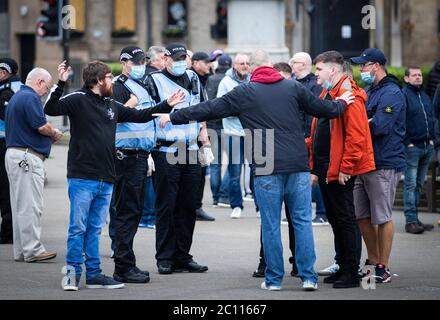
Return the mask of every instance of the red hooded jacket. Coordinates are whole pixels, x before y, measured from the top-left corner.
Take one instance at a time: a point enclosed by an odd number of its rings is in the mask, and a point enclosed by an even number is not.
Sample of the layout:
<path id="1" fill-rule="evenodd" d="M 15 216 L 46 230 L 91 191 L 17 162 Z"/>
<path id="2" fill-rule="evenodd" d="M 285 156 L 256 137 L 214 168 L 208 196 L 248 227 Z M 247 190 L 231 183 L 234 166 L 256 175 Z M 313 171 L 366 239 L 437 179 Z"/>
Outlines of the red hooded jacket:
<path id="1" fill-rule="evenodd" d="M 374 152 L 373 151 L 371 135 L 365 105 L 367 98 L 365 91 L 357 86 L 353 80 L 344 75 L 339 82 L 329 93 L 333 100 L 347 91 L 352 91 L 355 97 L 355 102 L 348 107 L 346 111 L 341 117 L 330 120 L 330 131 L 331 140 L 329 168 L 327 174 L 327 182 L 337 181 L 340 172 L 353 176 L 360 175 L 375 170 Z M 313 157 L 312 153 L 313 147 L 313 140 L 316 128 L 317 120 L 315 117 L 312 123 L 311 137 L 305 140 L 308 146 L 310 159 L 310 166 L 313 171 Z M 328 91 L 324 89 L 319 98 L 324 99 Z"/>

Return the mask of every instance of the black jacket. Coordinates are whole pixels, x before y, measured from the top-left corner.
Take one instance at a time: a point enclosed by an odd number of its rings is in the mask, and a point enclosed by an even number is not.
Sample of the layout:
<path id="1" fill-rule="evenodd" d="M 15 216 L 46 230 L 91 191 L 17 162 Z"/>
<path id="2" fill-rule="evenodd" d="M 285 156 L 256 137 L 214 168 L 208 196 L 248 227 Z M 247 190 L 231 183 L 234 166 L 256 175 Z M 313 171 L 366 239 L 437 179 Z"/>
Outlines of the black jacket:
<path id="1" fill-rule="evenodd" d="M 209 77 L 206 84 L 206 89 L 207 95 L 209 100 L 214 99 L 217 97 L 218 88 L 221 81 L 225 76 L 226 71 L 230 68 L 225 68 L 221 66 L 219 66 L 215 74 Z M 222 123 L 222 119 L 216 119 L 207 122 L 207 127 L 210 129 L 215 130 L 219 132 L 223 127 Z"/>
<path id="2" fill-rule="evenodd" d="M 65 83 L 60 81 L 56 89 L 52 91 L 45 106 L 45 114 L 52 116 L 68 115 L 70 122 L 70 131 L 71 137 L 68 156 L 67 172 L 67 178 L 73 178 L 104 181 L 113 183 L 115 178 L 115 137 L 117 122 L 134 122 L 140 123 L 147 122 L 153 119 L 152 114 L 157 113 L 167 113 L 171 111 L 171 107 L 165 101 L 155 107 L 139 110 L 126 107 L 111 99 L 101 97 L 93 93 L 90 89 L 84 88 L 61 98 Z"/>
<path id="3" fill-rule="evenodd" d="M 304 111 L 318 117 L 337 117 L 345 111 L 346 105 L 342 102 L 323 101 L 313 96 L 311 92 L 296 81 L 283 80 L 273 83 L 261 83 L 253 82 L 241 85 L 222 97 L 174 112 L 170 116 L 172 124 L 184 124 L 191 120 L 201 121 L 224 118 L 231 116 L 238 116 L 244 128 L 250 130 L 254 142 L 252 146 L 252 154 L 253 162 L 256 168 L 255 175 L 265 175 L 302 172 L 309 172 L 308 153 L 304 138 L 303 124 L 301 120 L 300 112 Z M 259 139 L 255 135 L 262 133 L 262 151 L 263 157 L 274 157 L 262 163 L 261 154 L 258 150 Z M 273 139 L 269 138 L 273 132 Z"/>
<path id="4" fill-rule="evenodd" d="M 297 79 L 297 81 L 303 85 L 308 89 L 311 91 L 314 96 L 319 97 L 323 89 L 320 85 L 317 84 L 317 77 L 312 73 L 301 79 Z M 303 112 L 302 113 L 304 123 L 304 127 L 305 137 L 306 138 L 310 137 L 311 132 L 311 128 L 313 117 Z"/>
<path id="5" fill-rule="evenodd" d="M 7 103 L 7 101 L 8 103 L 14 94 L 14 91 L 10 88 L 4 88 L 6 89 L 0 91 L 0 119 L 3 120 L 5 119 L 5 115 Z M 0 86 L 2 86 L 8 83 L 17 81 L 21 81 L 20 77 L 17 75 L 12 75 L 12 76 L 5 80 L 0 82 Z"/>
<path id="6" fill-rule="evenodd" d="M 421 88 L 418 88 L 408 84 L 402 91 L 406 99 L 407 108 L 406 111 L 406 133 L 404 142 L 406 146 L 413 144 L 421 148 L 426 147 L 430 140 L 434 140 L 435 136 L 434 127 L 434 115 L 430 98 Z"/>
<path id="7" fill-rule="evenodd" d="M 440 83 L 440 60 L 439 60 L 430 71 L 428 75 L 428 78 L 426 91 L 428 95 L 429 95 L 432 99 L 434 95 L 437 88 Z"/>

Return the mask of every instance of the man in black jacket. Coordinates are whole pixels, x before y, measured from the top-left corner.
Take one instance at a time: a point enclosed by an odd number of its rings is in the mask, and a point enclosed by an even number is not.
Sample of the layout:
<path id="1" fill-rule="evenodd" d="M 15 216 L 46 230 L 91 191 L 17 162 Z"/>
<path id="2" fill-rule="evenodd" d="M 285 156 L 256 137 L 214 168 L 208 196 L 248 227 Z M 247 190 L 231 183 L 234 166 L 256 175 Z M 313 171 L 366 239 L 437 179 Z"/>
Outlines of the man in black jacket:
<path id="1" fill-rule="evenodd" d="M 2 219 L 0 233 L 0 244 L 13 244 L 13 235 L 12 218 L 9 188 L 9 182 L 5 166 L 6 145 L 5 136 L 5 126 L 4 124 L 6 107 L 11 98 L 20 87 L 21 83 L 19 76 L 17 75 L 18 69 L 18 65 L 15 60 L 8 58 L 2 58 L 0 61 L 0 211 Z"/>
<path id="2" fill-rule="evenodd" d="M 115 137 L 117 122 L 147 122 L 153 119 L 152 114 L 157 111 L 170 112 L 173 106 L 181 101 L 182 97 L 181 93 L 174 94 L 166 101 L 155 107 L 140 110 L 129 108 L 109 98 L 112 94 L 112 82 L 113 76 L 109 67 L 103 63 L 98 61 L 88 64 L 83 72 L 84 87 L 80 90 L 61 98 L 65 84 L 70 70 L 64 62 L 58 66 L 59 80 L 58 85 L 52 90 L 45 107 L 45 114 L 52 116 L 69 115 L 71 138 L 67 165 L 68 189 L 71 207 L 66 256 L 67 270 L 63 286 L 65 291 L 78 291 L 79 280 L 82 272 L 83 254 L 85 252 L 86 276 L 86 287 L 91 288 L 106 288 L 110 289 L 123 288 L 123 284 L 101 273 L 99 251 L 99 242 L 100 234 L 108 213 L 115 179 Z"/>
<path id="3" fill-rule="evenodd" d="M 301 110 L 319 117 L 336 117 L 342 114 L 348 105 L 353 102 L 353 96 L 347 92 L 336 101 L 322 101 L 315 97 L 303 86 L 294 81 L 285 80 L 271 65 L 270 58 L 266 52 L 259 50 L 252 55 L 251 60 L 252 79 L 250 83 L 239 86 L 222 97 L 180 110 L 170 115 L 161 115 L 161 127 L 170 121 L 174 124 L 185 123 L 191 120 L 208 120 L 236 115 L 253 140 L 252 156 L 255 168 L 255 190 L 261 212 L 263 243 L 267 267 L 264 281 L 261 285 L 262 289 L 276 291 L 280 290 L 284 272 L 280 231 L 281 206 L 284 198 L 286 199 L 295 228 L 296 248 L 296 259 L 299 276 L 303 282 L 303 290 L 317 290 L 317 276 L 313 269 L 315 261 L 314 243 L 311 222 L 312 218 L 310 172 L 308 161 L 308 154 L 304 139 L 300 114 Z"/>

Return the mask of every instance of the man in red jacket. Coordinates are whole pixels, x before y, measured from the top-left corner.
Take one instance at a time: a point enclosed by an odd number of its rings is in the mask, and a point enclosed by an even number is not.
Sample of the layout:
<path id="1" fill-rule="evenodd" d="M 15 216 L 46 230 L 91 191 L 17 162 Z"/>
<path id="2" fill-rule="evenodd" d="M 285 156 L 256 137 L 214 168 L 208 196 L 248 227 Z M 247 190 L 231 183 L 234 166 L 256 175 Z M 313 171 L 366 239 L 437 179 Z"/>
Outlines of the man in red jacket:
<path id="1" fill-rule="evenodd" d="M 340 252 L 339 272 L 324 279 L 324 283 L 333 283 L 333 288 L 344 288 L 359 287 L 358 271 L 360 256 L 360 234 L 355 216 L 353 196 L 354 181 L 357 175 L 375 170 L 374 155 L 365 104 L 367 98 L 365 92 L 343 73 L 344 58 L 339 52 L 331 51 L 319 55 L 315 60 L 317 81 L 323 88 L 320 98 L 324 100 L 333 100 L 347 91 L 351 91 L 355 97 L 355 103 L 341 116 L 332 120 L 325 118 L 317 118 L 313 119 L 311 136 L 308 141 L 311 158 L 312 179 L 319 184 L 323 197 L 328 219 L 334 232 L 336 252 Z"/>

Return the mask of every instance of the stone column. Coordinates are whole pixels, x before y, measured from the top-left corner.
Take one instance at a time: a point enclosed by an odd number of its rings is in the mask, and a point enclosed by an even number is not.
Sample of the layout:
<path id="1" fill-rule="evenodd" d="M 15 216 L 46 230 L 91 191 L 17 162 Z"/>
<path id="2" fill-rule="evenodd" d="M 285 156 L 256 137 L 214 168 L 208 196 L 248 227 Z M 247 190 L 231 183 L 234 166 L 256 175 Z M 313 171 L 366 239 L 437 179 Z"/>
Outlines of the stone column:
<path id="1" fill-rule="evenodd" d="M 283 0 L 230 0 L 228 4 L 228 46 L 226 50 L 229 54 L 234 54 L 238 52 L 251 53 L 258 49 L 262 49 L 266 51 L 271 55 L 273 62 L 288 61 L 289 57 L 289 51 L 285 44 L 285 4 Z"/>
<path id="2" fill-rule="evenodd" d="M 87 0 L 87 11 L 86 15 L 87 21 L 87 41 L 89 46 L 90 58 L 92 60 L 106 60 L 110 59 L 112 44 L 111 34 L 113 29 L 112 23 L 113 19 L 112 15 L 113 13 L 113 9 L 112 2 L 107 0 Z"/>
<path id="3" fill-rule="evenodd" d="M 402 5 L 400 1 L 393 1 L 391 5 L 391 14 L 390 18 L 391 24 L 391 39 L 390 37 L 391 43 L 389 64 L 394 67 L 402 67 L 402 41 L 401 24 L 402 18 L 401 9 L 401 5 Z"/>

